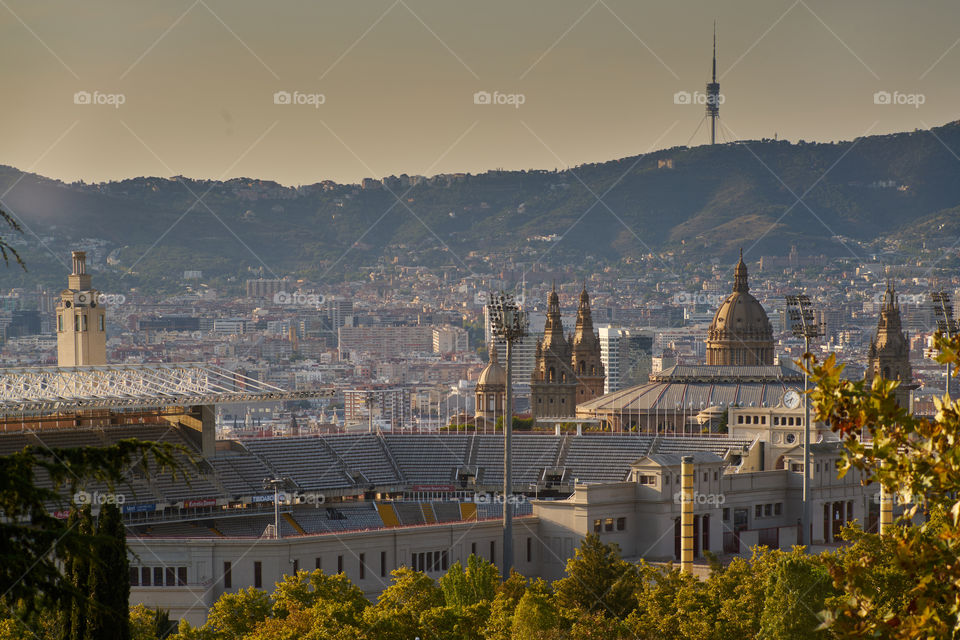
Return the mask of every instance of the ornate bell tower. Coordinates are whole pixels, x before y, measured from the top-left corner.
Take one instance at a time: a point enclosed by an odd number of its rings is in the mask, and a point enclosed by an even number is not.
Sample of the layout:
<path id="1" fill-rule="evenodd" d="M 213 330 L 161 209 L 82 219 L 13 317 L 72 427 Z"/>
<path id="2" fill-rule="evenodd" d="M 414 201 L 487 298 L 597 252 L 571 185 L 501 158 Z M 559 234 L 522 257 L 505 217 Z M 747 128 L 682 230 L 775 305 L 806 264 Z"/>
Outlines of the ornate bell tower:
<path id="1" fill-rule="evenodd" d="M 896 392 L 897 401 L 900 407 L 910 408 L 910 391 L 916 387 L 912 383 L 912 369 L 909 359 L 909 339 L 902 329 L 899 304 L 892 284 L 888 282 L 878 323 L 876 336 L 871 340 L 868 357 L 867 379 L 872 381 L 874 377 L 880 376 L 888 380 L 899 380 L 901 383 Z"/>
<path id="2" fill-rule="evenodd" d="M 575 331 L 572 347 L 572 365 L 577 381 L 577 386 L 575 402 L 578 404 L 603 395 L 605 375 L 604 367 L 601 358 L 601 352 L 599 339 L 593 328 L 589 296 L 584 285 L 580 295 Z"/>
<path id="3" fill-rule="evenodd" d="M 73 251 L 72 256 L 72 272 L 68 278 L 68 288 L 62 291 L 56 308 L 57 320 L 58 366 L 64 367 L 106 365 L 105 309 L 99 302 L 99 292 L 91 287 L 91 276 L 85 271 L 85 251 Z"/>

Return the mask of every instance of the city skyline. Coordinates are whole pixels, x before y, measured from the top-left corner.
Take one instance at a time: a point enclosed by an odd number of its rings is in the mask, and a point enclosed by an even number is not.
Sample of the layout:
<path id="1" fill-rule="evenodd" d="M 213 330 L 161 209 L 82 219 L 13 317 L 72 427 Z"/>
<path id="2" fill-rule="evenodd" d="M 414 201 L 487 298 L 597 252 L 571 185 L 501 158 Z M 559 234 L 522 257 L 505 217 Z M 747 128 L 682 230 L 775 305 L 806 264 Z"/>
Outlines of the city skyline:
<path id="1" fill-rule="evenodd" d="M 719 141 L 766 138 L 829 141 L 936 126 L 953 120 L 958 91 L 949 80 L 960 56 L 949 16 L 960 17 L 960 9 L 943 1 L 921 16 L 899 3 L 741 2 L 720 8 L 706 1 L 673 6 L 634 5 L 607 1 L 512 5 L 501 3 L 474 8 L 398 0 L 362 6 L 288 4 L 268 11 L 251 3 L 224 4 L 196 1 L 144 12 L 109 3 L 51 9 L 13 2 L 5 5 L 3 52 L 20 63 L 2 72 L 13 99 L 4 107 L 6 148 L 0 163 L 67 181 L 101 181 L 146 175 L 220 179 L 247 176 L 293 185 L 329 180 L 352 182 L 395 174 L 478 173 L 492 169 L 551 169 L 616 159 L 667 147 L 708 142 L 700 99 L 710 75 L 713 20 L 718 27 L 718 72 L 723 100 Z"/>

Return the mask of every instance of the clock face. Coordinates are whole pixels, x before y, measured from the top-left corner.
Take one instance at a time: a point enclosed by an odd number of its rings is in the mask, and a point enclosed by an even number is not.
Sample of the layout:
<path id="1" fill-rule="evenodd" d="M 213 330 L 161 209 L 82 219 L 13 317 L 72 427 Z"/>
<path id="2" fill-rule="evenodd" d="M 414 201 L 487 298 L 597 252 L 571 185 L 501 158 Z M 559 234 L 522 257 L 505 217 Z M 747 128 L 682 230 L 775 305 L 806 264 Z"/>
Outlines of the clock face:
<path id="1" fill-rule="evenodd" d="M 794 409 L 798 407 L 800 403 L 800 395 L 797 391 L 793 390 L 789 390 L 784 394 L 783 398 L 783 402 L 784 406 L 790 409 Z"/>

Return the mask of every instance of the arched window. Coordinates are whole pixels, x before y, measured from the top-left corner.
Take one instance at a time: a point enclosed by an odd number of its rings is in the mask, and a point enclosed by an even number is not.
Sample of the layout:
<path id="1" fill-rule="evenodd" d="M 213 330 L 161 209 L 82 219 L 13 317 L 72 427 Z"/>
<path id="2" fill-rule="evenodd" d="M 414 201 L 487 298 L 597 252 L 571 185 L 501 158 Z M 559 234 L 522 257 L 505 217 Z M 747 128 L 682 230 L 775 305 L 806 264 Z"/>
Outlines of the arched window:
<path id="1" fill-rule="evenodd" d="M 555 380 L 555 371 L 553 367 L 550 367 L 548 371 L 548 380 L 551 381 L 551 382 Z"/>

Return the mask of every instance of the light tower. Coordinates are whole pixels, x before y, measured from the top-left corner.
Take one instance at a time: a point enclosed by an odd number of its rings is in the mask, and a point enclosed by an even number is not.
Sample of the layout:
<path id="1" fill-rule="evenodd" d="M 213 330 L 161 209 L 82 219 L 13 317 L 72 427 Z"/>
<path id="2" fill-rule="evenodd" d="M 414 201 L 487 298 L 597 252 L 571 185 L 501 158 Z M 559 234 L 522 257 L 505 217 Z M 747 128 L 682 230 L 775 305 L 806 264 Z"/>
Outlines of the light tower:
<path id="1" fill-rule="evenodd" d="M 716 23 L 714 23 L 713 49 L 712 70 L 712 81 L 707 83 L 706 88 L 706 117 L 710 119 L 710 142 L 713 146 L 716 141 L 716 126 L 719 118 L 720 94 L 720 86 L 717 80 L 716 38 Z"/>
<path id="2" fill-rule="evenodd" d="M 503 506 L 503 559 L 501 568 L 503 580 L 508 580 L 513 563 L 512 504 L 512 376 L 512 345 L 515 341 L 520 340 L 527 334 L 528 322 L 526 314 L 517 304 L 510 293 L 501 292 L 491 297 L 488 308 L 493 338 L 498 342 L 506 342 L 506 370 L 505 409 L 503 418 L 504 440 L 504 483 Z"/>
<path id="3" fill-rule="evenodd" d="M 802 294 L 785 296 L 791 323 L 791 328 L 793 335 L 804 339 L 804 425 L 803 458 L 802 502 L 803 504 L 801 537 L 799 542 L 808 546 L 812 544 L 810 482 L 811 471 L 810 442 L 809 369 L 812 365 L 812 360 L 807 360 L 807 356 L 810 352 L 810 340 L 823 336 L 823 325 L 815 322 L 814 313 L 809 296 Z"/>
<path id="4" fill-rule="evenodd" d="M 99 292 L 92 288 L 91 276 L 86 271 L 86 256 L 84 251 L 73 251 L 72 256 L 72 272 L 68 277 L 68 288 L 61 291 L 57 311 L 58 366 L 63 367 L 86 366 L 101 366 L 106 364 L 105 310 Z"/>

